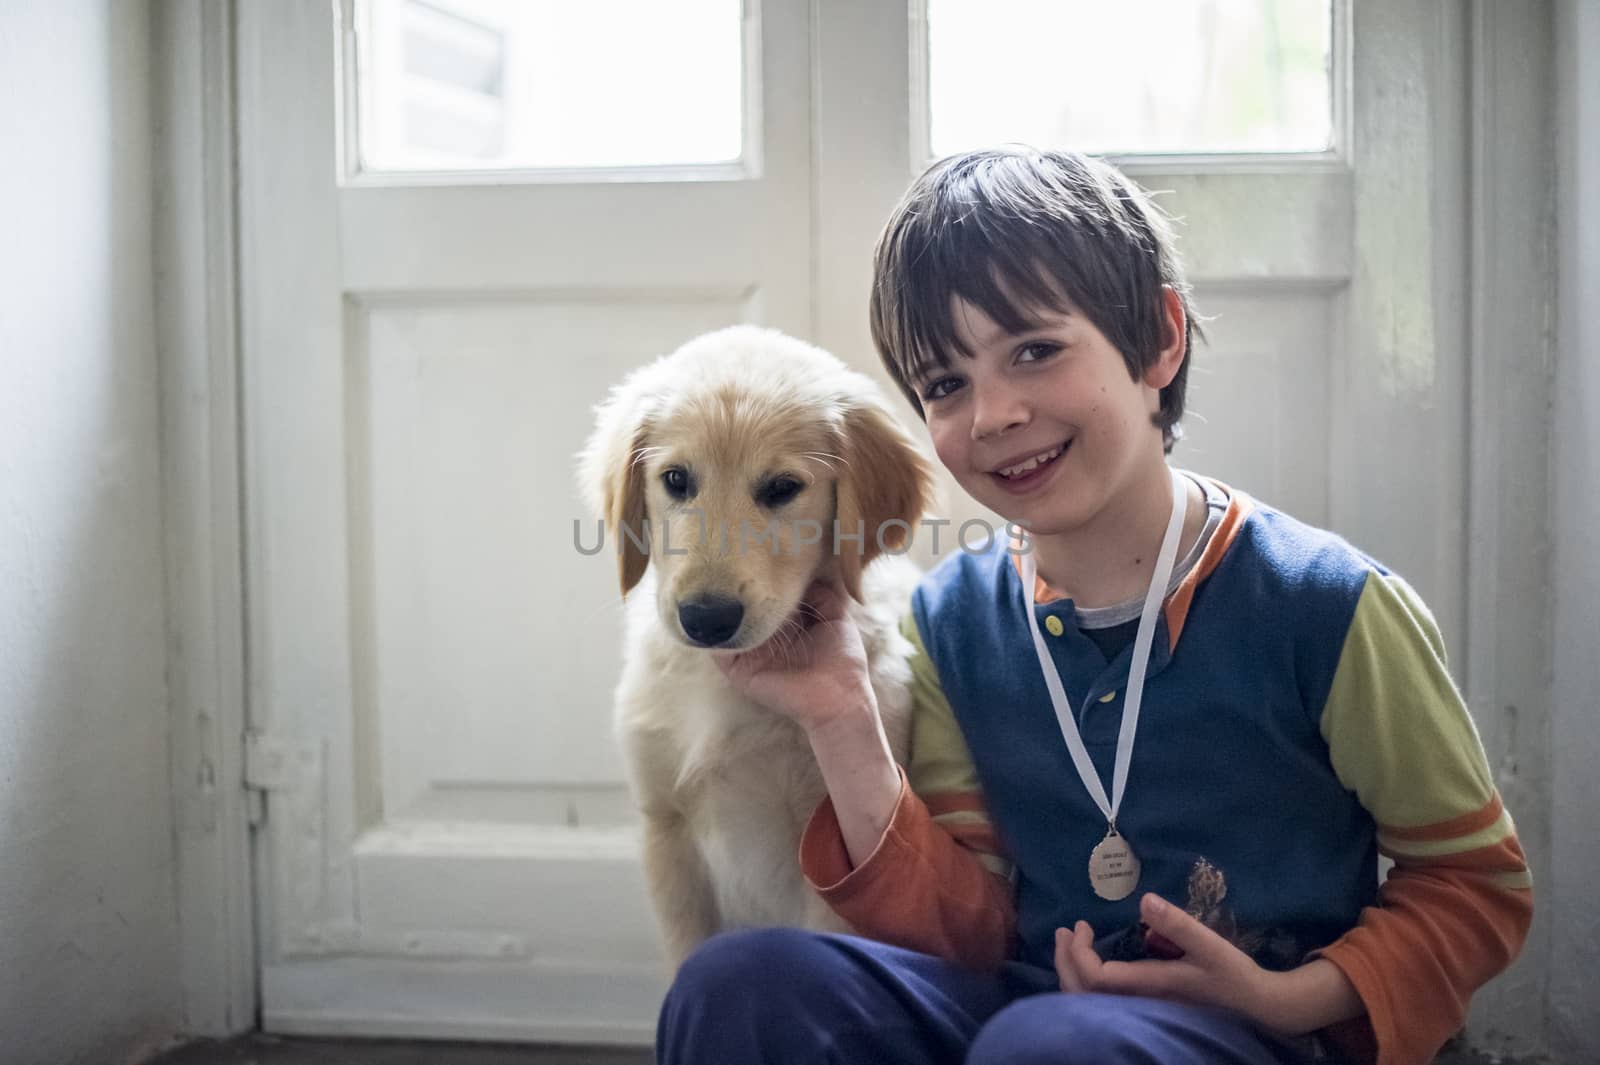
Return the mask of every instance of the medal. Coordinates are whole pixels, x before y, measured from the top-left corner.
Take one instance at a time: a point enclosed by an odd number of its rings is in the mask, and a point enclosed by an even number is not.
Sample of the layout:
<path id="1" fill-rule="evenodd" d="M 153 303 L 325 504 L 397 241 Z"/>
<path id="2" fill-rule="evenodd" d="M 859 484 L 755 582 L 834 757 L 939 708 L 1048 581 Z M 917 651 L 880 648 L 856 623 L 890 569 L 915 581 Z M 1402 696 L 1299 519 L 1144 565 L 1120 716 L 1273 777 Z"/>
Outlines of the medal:
<path id="1" fill-rule="evenodd" d="M 1070 755 L 1084 785 L 1107 821 L 1107 835 L 1089 854 L 1088 869 L 1090 884 L 1097 896 L 1112 902 L 1128 897 L 1137 887 L 1141 865 L 1129 842 L 1117 831 L 1116 818 L 1124 795 L 1157 615 L 1174 565 L 1186 506 L 1186 489 L 1182 475 L 1170 470 L 1173 495 L 1172 511 L 1143 608 L 1134 643 L 1125 703 L 1117 744 L 1110 800 L 1084 745 L 1057 670 L 1050 655 L 1036 616 L 1034 590 L 1037 568 L 1032 550 L 1018 555 L 1026 610 L 1042 674 Z"/>
<path id="2" fill-rule="evenodd" d="M 1119 901 L 1135 891 L 1140 872 L 1140 862 L 1123 837 L 1119 836 L 1113 824 L 1105 838 L 1091 852 L 1089 860 L 1089 875 L 1093 889 L 1098 896 L 1109 901 Z"/>

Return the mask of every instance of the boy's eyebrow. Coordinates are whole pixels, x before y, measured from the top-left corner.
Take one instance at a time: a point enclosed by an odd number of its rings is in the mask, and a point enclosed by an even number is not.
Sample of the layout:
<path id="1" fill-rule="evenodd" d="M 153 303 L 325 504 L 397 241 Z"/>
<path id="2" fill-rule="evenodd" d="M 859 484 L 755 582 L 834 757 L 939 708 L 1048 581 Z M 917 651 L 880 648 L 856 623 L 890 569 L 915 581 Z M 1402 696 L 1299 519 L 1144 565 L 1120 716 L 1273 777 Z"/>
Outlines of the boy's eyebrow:
<path id="1" fill-rule="evenodd" d="M 1005 326 L 998 323 L 985 335 L 974 337 L 979 347 L 987 347 L 1009 338 L 1024 338 L 1036 333 L 1046 332 L 1055 327 L 1057 323 L 1042 320 L 1036 317 L 1022 329 L 1014 332 Z M 1065 320 L 1076 317 L 1072 311 L 1064 309 L 1056 309 L 1047 313 L 1058 315 Z"/>

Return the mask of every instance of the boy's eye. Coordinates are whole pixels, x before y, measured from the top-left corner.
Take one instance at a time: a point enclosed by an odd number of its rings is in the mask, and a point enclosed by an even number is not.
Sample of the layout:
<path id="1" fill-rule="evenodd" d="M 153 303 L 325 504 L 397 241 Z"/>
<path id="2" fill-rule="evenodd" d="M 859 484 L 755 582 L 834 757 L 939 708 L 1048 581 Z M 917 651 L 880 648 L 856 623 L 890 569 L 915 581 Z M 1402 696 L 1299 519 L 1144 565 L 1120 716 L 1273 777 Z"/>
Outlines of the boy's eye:
<path id="1" fill-rule="evenodd" d="M 773 479 L 760 487 L 756 494 L 756 498 L 761 505 L 769 507 L 776 507 L 787 503 L 794 499 L 804 487 L 804 483 L 793 477 L 785 475 Z"/>
<path id="2" fill-rule="evenodd" d="M 662 483 L 667 492 L 673 499 L 682 500 L 687 498 L 691 492 L 692 486 L 689 476 L 685 470 L 679 467 L 670 467 L 661 474 Z"/>
<path id="3" fill-rule="evenodd" d="M 949 396 L 961 386 L 962 382 L 959 377 L 950 376 L 941 378 L 926 385 L 923 390 L 923 398 L 928 401 L 933 401 Z"/>
<path id="4" fill-rule="evenodd" d="M 1036 341 L 1023 346 L 1018 350 L 1019 361 L 1030 362 L 1043 360 L 1060 350 L 1060 345 L 1052 342 Z"/>

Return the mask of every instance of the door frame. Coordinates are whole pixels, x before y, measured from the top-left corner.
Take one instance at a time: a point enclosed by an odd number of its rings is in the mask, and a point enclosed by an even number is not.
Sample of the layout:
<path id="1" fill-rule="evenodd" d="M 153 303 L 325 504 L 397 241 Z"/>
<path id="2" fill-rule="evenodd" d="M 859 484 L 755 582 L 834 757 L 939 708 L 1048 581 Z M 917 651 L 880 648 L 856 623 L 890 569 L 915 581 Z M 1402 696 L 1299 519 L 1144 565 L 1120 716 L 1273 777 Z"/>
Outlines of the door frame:
<path id="1" fill-rule="evenodd" d="M 254 807 L 243 778 L 247 727 L 246 599 L 243 540 L 245 491 L 241 469 L 234 86 L 235 12 L 233 0 L 161 0 L 152 6 L 151 65 L 157 118 L 153 160 L 158 192 L 154 206 L 154 263 L 161 414 L 170 786 L 175 828 L 175 879 L 182 1034 L 221 1037 L 256 1028 L 259 997 L 251 827 Z"/>
<path id="2" fill-rule="evenodd" d="M 1467 246 L 1464 305 L 1453 309 L 1465 327 L 1466 383 L 1464 653 L 1455 662 L 1456 674 L 1481 732 L 1497 785 L 1517 820 L 1517 833 L 1540 885 L 1552 883 L 1554 809 L 1551 650 L 1554 625 L 1552 447 L 1557 276 L 1555 14 L 1547 0 L 1517 6 L 1474 0 L 1444 20 L 1454 40 L 1465 41 L 1462 59 L 1467 153 L 1466 194 L 1458 214 Z M 1504 1053 L 1546 1052 L 1552 1042 L 1548 1018 L 1555 943 L 1578 942 L 1586 927 L 1576 914 L 1539 902 L 1525 949 L 1515 964 L 1474 999 L 1469 1030 L 1485 1048 Z"/>
<path id="3" fill-rule="evenodd" d="M 249 727 L 244 524 L 247 501 L 240 461 L 241 366 L 235 71 L 237 14 L 234 0 L 160 0 L 154 9 L 153 68 L 160 120 L 154 162 L 166 194 L 155 203 L 157 296 L 161 378 L 171 772 L 184 1032 L 221 1036 L 257 1026 L 256 891 L 251 855 L 252 796 L 245 786 L 244 754 Z M 1549 631 L 1548 490 L 1551 339 L 1543 311 L 1553 297 L 1552 18 L 1548 0 L 1504 11 L 1491 0 L 1474 0 L 1463 8 L 1435 9 L 1438 102 L 1429 138 L 1435 160 L 1460 159 L 1434 215 L 1435 226 L 1459 223 L 1460 300 L 1433 310 L 1443 335 L 1462 338 L 1458 376 L 1464 443 L 1458 468 L 1463 524 L 1452 532 L 1456 594 L 1461 597 L 1458 672 L 1535 868 L 1550 867 L 1550 682 L 1541 656 Z M 813 200 L 825 215 L 830 191 L 822 162 L 849 152 L 851 94 L 830 94 L 824 81 L 850 53 L 853 19 L 905 20 L 905 4 L 874 5 L 870 12 L 838 0 L 812 0 L 814 136 L 819 153 Z M 1476 1004 L 1474 1029 L 1499 1031 L 1515 1049 L 1543 1049 L 1549 944 L 1568 930 L 1542 910 L 1520 962 Z M 814 335 L 825 344 L 853 343 L 865 330 L 826 319 L 824 286 L 864 285 L 867 263 L 820 268 L 847 243 L 829 222 L 814 247 Z M 1534 336 L 1541 374 L 1523 374 L 1503 353 L 1524 350 Z M 909 57 L 893 56 L 873 67 L 886 84 L 906 74 Z M 1530 243 L 1530 225 L 1546 236 Z"/>

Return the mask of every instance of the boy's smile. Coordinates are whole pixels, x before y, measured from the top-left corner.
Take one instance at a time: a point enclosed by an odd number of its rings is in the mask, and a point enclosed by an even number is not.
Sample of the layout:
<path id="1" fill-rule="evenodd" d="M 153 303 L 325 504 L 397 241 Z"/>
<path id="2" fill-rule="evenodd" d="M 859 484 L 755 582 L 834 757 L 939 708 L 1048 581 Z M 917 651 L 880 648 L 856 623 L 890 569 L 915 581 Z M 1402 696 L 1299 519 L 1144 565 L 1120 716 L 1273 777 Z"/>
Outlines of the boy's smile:
<path id="1" fill-rule="evenodd" d="M 1072 443 L 1068 441 L 1052 447 L 1043 452 L 1015 460 L 1007 460 L 991 473 L 1002 489 L 1016 495 L 1031 493 L 1044 485 Z"/>

